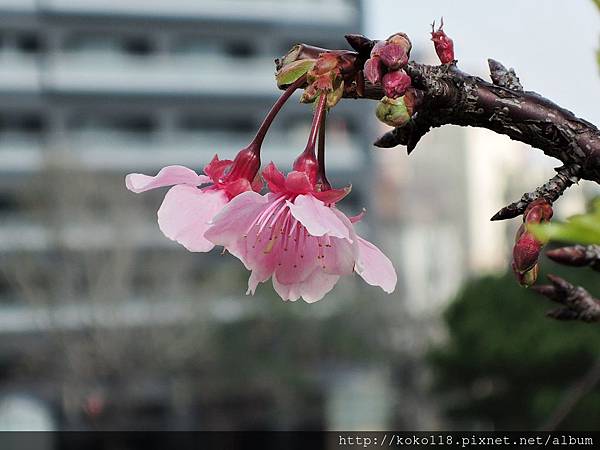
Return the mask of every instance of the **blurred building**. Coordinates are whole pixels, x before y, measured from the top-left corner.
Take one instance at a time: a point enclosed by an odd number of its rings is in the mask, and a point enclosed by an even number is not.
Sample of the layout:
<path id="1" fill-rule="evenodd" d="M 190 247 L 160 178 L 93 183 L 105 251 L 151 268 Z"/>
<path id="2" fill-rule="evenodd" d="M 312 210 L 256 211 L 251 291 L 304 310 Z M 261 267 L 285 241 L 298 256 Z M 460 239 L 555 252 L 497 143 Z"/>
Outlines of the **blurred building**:
<path id="1" fill-rule="evenodd" d="M 0 0 L 0 387 L 0 430 L 22 423 L 22 417 L 38 417 L 39 427 L 250 428 L 437 428 L 436 403 L 427 395 L 427 369 L 422 358 L 430 338 L 440 337 L 439 313 L 468 275 L 507 267 L 514 224 L 487 224 L 487 219 L 499 208 L 549 178 L 548 164 L 521 180 L 519 170 L 531 152 L 517 150 L 520 145 L 486 131 L 447 127 L 429 132 L 409 159 L 403 149 L 373 151 L 369 140 L 374 137 L 373 105 L 351 101 L 341 102 L 328 120 L 328 173 L 333 184 L 354 186 L 342 207 L 355 214 L 365 205 L 370 209 L 361 231 L 381 246 L 394 262 L 400 279 L 395 293 L 380 302 L 378 291 L 348 276 L 325 300 L 306 309 L 274 299 L 268 285 L 251 298 L 242 296 L 246 275 L 232 258 L 191 254 L 162 236 L 154 220 L 163 192 L 134 195 L 124 189 L 124 175 L 130 172 L 154 173 L 165 165 L 180 164 L 200 170 L 218 151 L 220 158 L 230 158 L 248 142 L 279 93 L 275 87 L 273 59 L 300 41 L 331 48 L 346 48 L 342 35 L 362 29 L 360 0 L 147 0 L 139 3 L 114 0 Z M 264 161 L 273 160 L 284 170 L 304 147 L 310 123 L 310 108 L 292 100 L 275 122 L 263 149 Z M 581 197 L 575 194 L 570 203 L 580 205 Z"/>
<path id="2" fill-rule="evenodd" d="M 298 1 L 247 1 L 149 0 L 141 3 L 112 0 L 0 0 L 0 258 L 3 276 L 0 282 L 0 401 L 22 394 L 48 406 L 55 427 L 105 426 L 266 428 L 286 425 L 284 421 L 262 416 L 251 408 L 278 396 L 272 390 L 262 395 L 240 381 L 234 393 L 229 386 L 190 386 L 215 377 L 202 372 L 212 364 L 195 357 L 211 343 L 204 332 L 213 323 L 231 324 L 248 318 L 244 297 L 224 298 L 229 275 L 237 281 L 236 292 L 244 284 L 239 266 L 217 255 L 189 255 L 159 233 L 154 218 L 163 193 L 135 196 L 124 189 L 124 174 L 131 172 L 153 173 L 164 165 L 181 164 L 200 170 L 218 151 L 221 158 L 231 157 L 248 142 L 276 97 L 273 58 L 284 54 L 294 43 L 308 39 L 314 44 L 332 48 L 344 47 L 343 35 L 360 29 L 360 6 L 357 0 Z M 332 182 L 354 185 L 350 208 L 358 209 L 368 196 L 368 179 L 356 176 L 367 162 L 364 109 L 356 105 L 341 105 L 328 122 L 328 169 Z M 309 109 L 292 100 L 275 122 L 262 153 L 285 169 L 304 147 L 310 122 Z M 319 412 L 306 419 L 313 429 L 328 426 Z M 3 409 L 4 428 L 15 422 L 8 406 Z M 178 331 L 193 322 L 194 331 L 180 339 Z M 188 357 L 161 360 L 174 349 Z M 155 331 L 166 329 L 169 337 L 156 339 Z"/>

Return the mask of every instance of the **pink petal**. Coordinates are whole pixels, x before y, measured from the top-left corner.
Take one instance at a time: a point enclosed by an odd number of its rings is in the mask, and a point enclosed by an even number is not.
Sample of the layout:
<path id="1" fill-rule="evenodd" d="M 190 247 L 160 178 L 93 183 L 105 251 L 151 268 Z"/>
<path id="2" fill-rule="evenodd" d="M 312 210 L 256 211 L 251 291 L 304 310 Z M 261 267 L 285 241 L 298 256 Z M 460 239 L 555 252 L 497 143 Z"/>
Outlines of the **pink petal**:
<path id="1" fill-rule="evenodd" d="M 356 265 L 356 272 L 369 284 L 375 286 L 380 286 L 385 292 L 390 293 L 394 291 L 397 280 L 397 276 L 394 268 L 390 260 L 374 245 L 361 237 L 357 236 L 358 242 L 359 253 Z"/>
<path id="2" fill-rule="evenodd" d="M 293 216 L 303 225 L 304 225 L 310 234 L 314 236 L 320 236 L 327 235 L 331 237 L 343 238 L 351 241 L 349 230 L 332 210 L 332 208 L 325 206 L 323 202 L 315 198 L 311 195 L 298 195 L 293 203 L 288 201 L 287 203 Z"/>
<path id="3" fill-rule="evenodd" d="M 355 264 L 358 254 L 358 248 L 356 244 L 344 239 L 330 238 L 330 247 L 322 247 L 322 251 L 321 268 L 325 273 L 339 275 L 350 275 L 354 270 Z"/>
<path id="4" fill-rule="evenodd" d="M 308 303 L 313 303 L 323 298 L 327 293 L 331 291 L 339 279 L 339 275 L 333 275 L 327 274 L 317 268 L 313 272 L 305 281 L 293 284 L 284 284 L 278 281 L 276 274 L 273 277 L 273 285 L 275 290 L 284 301 L 295 301 L 301 297 Z"/>
<path id="5" fill-rule="evenodd" d="M 333 204 L 338 202 L 348 195 L 351 191 L 351 185 L 341 189 L 331 189 L 324 191 L 317 192 L 313 193 L 314 197 L 322 201 L 327 204 Z"/>
<path id="6" fill-rule="evenodd" d="M 252 222 L 268 203 L 268 195 L 263 196 L 253 191 L 247 191 L 237 196 L 228 203 L 213 219 L 210 227 L 205 234 L 206 238 L 217 245 L 227 246 L 234 243 L 245 234 Z"/>
<path id="7" fill-rule="evenodd" d="M 227 182 L 220 185 L 225 190 L 229 197 L 229 198 L 233 198 L 242 193 L 253 189 L 251 183 L 247 179 L 243 178 L 239 178 L 234 181 Z"/>
<path id="8" fill-rule="evenodd" d="M 306 280 L 313 272 L 317 268 L 321 267 L 321 263 L 317 256 L 319 256 L 319 250 L 317 238 L 309 235 L 306 238 L 298 237 L 299 241 L 292 241 L 298 235 L 294 233 L 292 240 L 287 247 L 280 251 L 277 260 L 278 264 L 275 271 L 278 281 L 283 284 L 290 284 L 299 283 Z M 300 230 L 300 235 L 303 236 L 305 232 L 303 226 Z"/>
<path id="9" fill-rule="evenodd" d="M 288 173 L 285 182 L 285 188 L 288 192 L 301 194 L 305 194 L 314 191 L 313 186 L 310 181 L 306 173 L 297 171 L 292 171 Z"/>
<path id="10" fill-rule="evenodd" d="M 272 268 L 264 266 L 258 266 L 257 268 L 253 269 L 249 278 L 248 283 L 248 287 L 246 295 L 254 295 L 256 289 L 259 283 L 262 283 L 268 280 L 271 276 L 273 272 Z"/>
<path id="11" fill-rule="evenodd" d="M 176 185 L 168 191 L 158 212 L 158 221 L 161 231 L 169 238 L 178 242 L 191 252 L 206 252 L 211 250 L 215 245 L 204 237 L 204 233 L 208 229 L 210 220 L 226 205 L 228 199 L 223 191 L 215 189 L 206 189 L 202 190 L 192 186 L 184 185 Z"/>
<path id="12" fill-rule="evenodd" d="M 159 171 L 155 177 L 137 173 L 128 174 L 125 180 L 127 189 L 133 192 L 138 193 L 165 186 L 182 184 L 196 186 L 208 183 L 211 181 L 209 177 L 197 174 L 192 170 L 183 166 L 174 165 L 165 167 Z"/>
<path id="13" fill-rule="evenodd" d="M 262 172 L 263 177 L 267 183 L 268 187 L 271 192 L 277 193 L 285 191 L 285 177 L 283 173 L 279 170 L 273 162 L 270 162 L 267 166 Z"/>
<path id="14" fill-rule="evenodd" d="M 363 208 L 361 212 L 358 214 L 354 216 L 349 217 L 349 219 L 352 224 L 360 222 L 364 217 L 366 213 L 366 209 Z"/>

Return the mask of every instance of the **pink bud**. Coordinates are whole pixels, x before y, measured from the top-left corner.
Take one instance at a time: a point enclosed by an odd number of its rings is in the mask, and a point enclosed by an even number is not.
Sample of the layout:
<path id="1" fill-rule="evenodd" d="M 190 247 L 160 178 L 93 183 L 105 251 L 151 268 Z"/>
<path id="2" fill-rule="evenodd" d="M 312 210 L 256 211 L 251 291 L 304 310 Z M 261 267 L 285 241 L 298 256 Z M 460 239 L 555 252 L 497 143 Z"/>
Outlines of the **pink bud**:
<path id="1" fill-rule="evenodd" d="M 410 40 L 406 34 L 399 32 L 389 37 L 386 41 L 390 44 L 400 45 L 405 51 L 408 57 L 410 57 L 410 53 L 412 48 L 412 45 Z"/>
<path id="2" fill-rule="evenodd" d="M 544 245 L 539 241 L 529 232 L 524 232 L 519 238 L 513 249 L 513 258 L 516 270 L 524 272 L 532 268 L 537 262 L 541 250 Z"/>
<path id="3" fill-rule="evenodd" d="M 382 73 L 381 65 L 379 56 L 373 56 L 365 62 L 364 67 L 364 74 L 366 79 L 372 84 L 377 84 L 381 81 Z"/>
<path id="4" fill-rule="evenodd" d="M 386 96 L 390 98 L 395 98 L 403 96 L 407 90 L 411 85 L 411 79 L 404 70 L 400 69 L 400 70 L 389 72 L 383 76 L 382 82 L 384 91 Z"/>
<path id="5" fill-rule="evenodd" d="M 551 219 L 553 215 L 553 211 L 552 206 L 546 199 L 541 198 L 536 200 L 529 204 L 525 210 L 524 215 L 524 223 L 541 223 L 547 221 Z"/>
<path id="6" fill-rule="evenodd" d="M 454 50 L 453 43 L 452 39 L 447 36 L 443 30 L 443 20 L 441 25 L 437 31 L 431 31 L 431 40 L 433 41 L 435 50 L 442 64 L 445 64 L 453 62 L 455 58 L 454 55 Z"/>
<path id="7" fill-rule="evenodd" d="M 405 66 L 408 62 L 408 57 L 404 47 L 396 44 L 387 44 L 381 49 L 380 54 L 381 62 L 387 67 L 392 70 L 396 70 L 401 68 Z"/>
<path id="8" fill-rule="evenodd" d="M 380 55 L 381 50 L 387 45 L 387 41 L 377 41 L 374 45 L 372 49 L 370 54 L 371 58 L 375 57 Z"/>

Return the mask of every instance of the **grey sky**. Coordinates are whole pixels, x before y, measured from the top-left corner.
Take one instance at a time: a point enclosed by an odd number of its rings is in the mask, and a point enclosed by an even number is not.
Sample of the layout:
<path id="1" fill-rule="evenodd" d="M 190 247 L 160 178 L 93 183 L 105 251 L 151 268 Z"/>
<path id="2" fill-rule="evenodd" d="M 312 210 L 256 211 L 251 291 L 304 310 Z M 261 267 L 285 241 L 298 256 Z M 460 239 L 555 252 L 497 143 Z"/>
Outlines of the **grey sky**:
<path id="1" fill-rule="evenodd" d="M 594 52 L 599 45 L 600 27 L 600 14 L 591 0 L 506 0 L 499 2 L 476 0 L 429 0 L 417 1 L 395 0 L 365 0 L 366 17 L 365 24 L 369 37 L 384 38 L 396 31 L 404 31 L 411 37 L 414 46 L 421 54 L 419 59 L 432 62 L 435 55 L 432 44 L 429 40 L 430 23 L 444 16 L 446 33 L 454 40 L 456 56 L 462 69 L 487 78 L 487 57 L 495 58 L 508 66 L 514 67 L 526 90 L 532 90 L 573 111 L 576 115 L 600 125 L 600 78 Z"/>

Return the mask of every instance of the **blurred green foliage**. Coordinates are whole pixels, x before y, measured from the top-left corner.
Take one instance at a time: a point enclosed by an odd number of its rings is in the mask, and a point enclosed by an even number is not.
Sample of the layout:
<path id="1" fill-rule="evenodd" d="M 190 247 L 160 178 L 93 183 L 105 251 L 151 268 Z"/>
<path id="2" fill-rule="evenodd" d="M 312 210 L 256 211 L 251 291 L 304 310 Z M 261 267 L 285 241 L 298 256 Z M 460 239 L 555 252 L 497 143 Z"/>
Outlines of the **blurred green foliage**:
<path id="1" fill-rule="evenodd" d="M 499 277 L 488 276 L 469 281 L 447 310 L 443 317 L 449 333 L 447 341 L 432 348 L 428 355 L 434 377 L 434 390 L 441 395 L 447 417 L 458 427 L 475 427 L 501 429 L 534 429 L 543 425 L 571 385 L 583 377 L 600 354 L 600 327 L 581 323 L 555 321 L 544 317 L 544 311 L 552 308 L 552 304 L 533 292 L 518 286 L 510 273 Z M 561 429 L 597 429 L 600 413 L 600 387 L 596 387 L 594 391 L 578 402 L 560 426 Z M 590 270 L 570 269 L 546 262 L 542 270 L 563 276 L 575 284 L 584 285 L 592 292 L 600 292 L 600 278 Z"/>
<path id="2" fill-rule="evenodd" d="M 529 228 L 537 238 L 544 242 L 550 241 L 555 241 L 575 243 L 584 245 L 595 244 L 600 244 L 600 197 L 592 202 L 591 209 L 588 213 L 571 216 L 563 223 L 552 222 L 538 225 L 529 225 Z"/>

